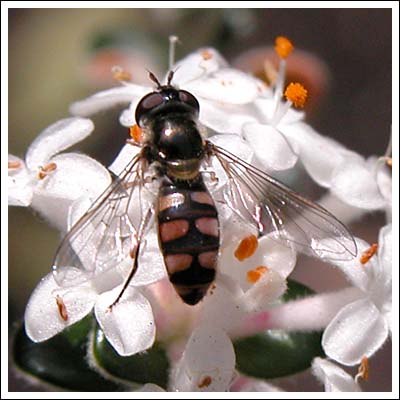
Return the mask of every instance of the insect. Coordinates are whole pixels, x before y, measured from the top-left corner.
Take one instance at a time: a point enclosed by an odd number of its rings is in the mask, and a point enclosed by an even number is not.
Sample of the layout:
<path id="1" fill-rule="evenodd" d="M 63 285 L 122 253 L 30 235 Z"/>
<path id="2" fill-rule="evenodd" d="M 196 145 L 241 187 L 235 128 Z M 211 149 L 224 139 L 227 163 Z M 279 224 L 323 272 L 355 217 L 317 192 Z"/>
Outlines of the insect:
<path id="1" fill-rule="evenodd" d="M 224 203 L 243 220 L 256 227 L 259 237 L 275 231 L 284 243 L 304 253 L 316 256 L 324 255 L 333 258 L 349 257 L 356 254 L 355 241 L 346 227 L 325 209 L 291 190 L 264 172 L 209 141 L 202 134 L 198 123 L 199 103 L 193 95 L 172 85 L 173 73 L 171 70 L 166 85 L 162 85 L 151 72 L 150 77 L 157 86 L 155 90 L 142 98 L 137 107 L 135 115 L 136 121 L 142 132 L 138 152 L 119 175 L 66 235 L 57 252 L 54 263 L 55 279 L 62 284 L 66 268 L 73 266 L 76 270 L 95 275 L 114 267 L 129 256 L 131 260 L 131 268 L 120 293 L 111 306 L 117 303 L 140 266 L 140 252 L 150 227 L 156 219 L 159 246 L 170 280 L 181 299 L 189 305 L 195 305 L 203 298 L 215 278 L 220 240 L 220 223 L 215 202 L 205 182 L 203 166 L 211 161 L 217 161 L 226 175 L 227 181 L 223 194 Z M 158 191 L 150 205 L 144 205 L 143 196 L 149 181 L 156 184 Z M 139 216 L 132 216 L 139 207 Z"/>

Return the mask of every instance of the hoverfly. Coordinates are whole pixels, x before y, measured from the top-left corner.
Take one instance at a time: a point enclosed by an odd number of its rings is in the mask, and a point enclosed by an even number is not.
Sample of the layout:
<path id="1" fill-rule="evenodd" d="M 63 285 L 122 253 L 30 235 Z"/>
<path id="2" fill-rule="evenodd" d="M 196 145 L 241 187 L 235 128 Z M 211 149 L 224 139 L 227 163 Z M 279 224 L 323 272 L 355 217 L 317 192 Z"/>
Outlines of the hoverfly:
<path id="1" fill-rule="evenodd" d="M 181 299 L 189 305 L 195 305 L 204 297 L 215 277 L 220 243 L 220 223 L 215 202 L 207 187 L 202 169 L 204 165 L 217 161 L 228 178 L 223 194 L 223 201 L 234 213 L 257 229 L 259 237 L 275 231 L 287 245 L 306 254 L 336 258 L 355 256 L 356 246 L 352 235 L 344 225 L 325 209 L 291 190 L 264 172 L 203 137 L 198 122 L 200 105 L 194 95 L 171 85 L 174 72 L 170 71 L 166 85 L 162 85 L 151 72 L 150 77 L 157 85 L 156 89 L 142 98 L 138 104 L 135 114 L 136 121 L 142 132 L 139 151 L 105 191 L 71 229 L 62 242 L 57 252 L 54 263 L 55 280 L 62 284 L 66 266 L 95 275 L 114 267 L 124 259 L 131 257 L 131 268 L 120 293 L 112 305 L 117 303 L 140 266 L 140 251 L 150 226 L 156 219 L 159 245 L 170 280 Z M 152 182 L 156 182 L 157 194 L 152 204 L 145 207 L 142 200 L 143 192 L 149 181 L 149 174 Z M 138 218 L 131 217 L 131 211 L 136 207 L 144 208 Z"/>

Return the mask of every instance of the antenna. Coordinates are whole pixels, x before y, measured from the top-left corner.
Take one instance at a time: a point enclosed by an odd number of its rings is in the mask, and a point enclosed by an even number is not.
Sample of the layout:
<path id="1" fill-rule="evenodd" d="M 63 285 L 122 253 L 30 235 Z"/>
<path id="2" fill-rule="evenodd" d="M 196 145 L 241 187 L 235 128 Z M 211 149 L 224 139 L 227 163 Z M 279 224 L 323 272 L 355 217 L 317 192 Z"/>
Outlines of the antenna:
<path id="1" fill-rule="evenodd" d="M 162 88 L 161 87 L 161 85 L 158 79 L 157 78 L 151 71 L 147 70 L 149 74 L 149 78 L 155 83 L 156 83 L 158 89 Z"/>

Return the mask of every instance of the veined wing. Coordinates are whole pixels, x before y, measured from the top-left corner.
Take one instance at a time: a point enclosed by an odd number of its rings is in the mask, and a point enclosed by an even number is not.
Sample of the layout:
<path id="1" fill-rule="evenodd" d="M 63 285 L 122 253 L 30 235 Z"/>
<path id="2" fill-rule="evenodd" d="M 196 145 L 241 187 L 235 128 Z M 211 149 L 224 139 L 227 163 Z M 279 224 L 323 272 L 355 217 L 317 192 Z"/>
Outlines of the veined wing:
<path id="1" fill-rule="evenodd" d="M 340 221 L 324 208 L 293 191 L 264 172 L 218 146 L 209 143 L 210 154 L 216 157 L 228 177 L 228 182 L 224 188 L 223 193 L 224 200 L 231 209 L 245 220 L 251 222 L 258 230 L 261 236 L 275 231 L 283 241 L 289 246 L 300 252 L 317 257 L 333 260 L 346 260 L 355 257 L 357 253 L 356 243 L 351 233 Z"/>

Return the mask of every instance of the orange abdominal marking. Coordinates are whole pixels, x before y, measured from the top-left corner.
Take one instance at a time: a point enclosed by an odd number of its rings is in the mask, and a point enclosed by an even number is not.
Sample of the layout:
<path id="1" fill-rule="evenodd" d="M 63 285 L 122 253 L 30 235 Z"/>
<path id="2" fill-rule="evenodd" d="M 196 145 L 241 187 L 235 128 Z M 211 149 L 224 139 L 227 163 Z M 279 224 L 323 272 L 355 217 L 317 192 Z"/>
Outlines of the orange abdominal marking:
<path id="1" fill-rule="evenodd" d="M 291 101 L 294 105 L 295 107 L 299 108 L 303 108 L 307 99 L 307 91 L 304 87 L 304 86 L 299 83 L 295 83 L 291 82 L 287 87 L 284 94 L 287 100 Z"/>
<path id="2" fill-rule="evenodd" d="M 134 140 L 135 142 L 140 143 L 143 135 L 143 133 L 140 127 L 136 124 L 134 126 L 130 127 L 130 135 Z"/>
<path id="3" fill-rule="evenodd" d="M 21 162 L 19 161 L 8 161 L 8 169 L 16 169 L 21 167 Z"/>
<path id="4" fill-rule="evenodd" d="M 215 205 L 210 195 L 206 192 L 194 192 L 190 194 L 192 201 L 203 204 Z"/>
<path id="5" fill-rule="evenodd" d="M 183 219 L 174 220 L 169 222 L 165 222 L 160 225 L 160 234 L 162 242 L 166 242 L 177 239 L 181 237 L 186 235 L 189 229 L 189 222 Z"/>
<path id="6" fill-rule="evenodd" d="M 250 235 L 242 240 L 236 250 L 234 254 L 234 255 L 239 261 L 243 261 L 248 258 L 252 256 L 255 252 L 258 246 L 258 241 L 256 236 L 254 235 Z"/>
<path id="7" fill-rule="evenodd" d="M 176 207 L 184 203 L 185 199 L 184 195 L 180 193 L 173 193 L 173 194 L 162 196 L 159 199 L 159 212 L 172 207 Z"/>
<path id="8" fill-rule="evenodd" d="M 204 388 L 209 386 L 212 382 L 212 378 L 210 376 L 206 376 L 197 384 L 198 388 Z"/>
<path id="9" fill-rule="evenodd" d="M 204 252 L 198 255 L 198 260 L 201 266 L 205 268 L 215 268 L 215 267 L 217 260 L 218 252 L 216 251 L 210 251 L 208 252 Z"/>
<path id="10" fill-rule="evenodd" d="M 247 274 L 247 281 L 250 283 L 255 283 L 268 271 L 268 267 L 263 266 L 259 266 L 253 270 L 248 271 Z"/>
<path id="11" fill-rule="evenodd" d="M 56 163 L 52 162 L 43 167 L 40 167 L 40 169 L 38 173 L 38 177 L 41 181 L 43 179 L 57 168 L 57 167 Z"/>
<path id="12" fill-rule="evenodd" d="M 62 299 L 61 296 L 57 295 L 56 298 L 56 302 L 58 309 L 60 315 L 63 320 L 66 321 L 68 320 L 68 313 L 65 304 Z"/>
<path id="13" fill-rule="evenodd" d="M 165 258 L 165 263 L 167 267 L 169 274 L 172 274 L 178 271 L 181 271 L 186 269 L 189 268 L 192 262 L 193 258 L 191 255 L 187 254 L 176 254 L 174 255 L 167 255 Z"/>
<path id="14" fill-rule="evenodd" d="M 370 248 L 363 252 L 360 258 L 360 263 L 363 265 L 367 263 L 373 256 L 377 251 L 378 247 L 378 245 L 377 243 L 373 243 Z"/>
<path id="15" fill-rule="evenodd" d="M 197 230 L 204 234 L 217 237 L 219 234 L 218 220 L 215 218 L 204 217 L 206 218 L 200 218 L 196 219 L 195 224 Z"/>
<path id="16" fill-rule="evenodd" d="M 278 55 L 282 58 L 284 59 L 288 57 L 292 51 L 293 51 L 294 47 L 292 43 L 288 38 L 281 36 L 280 36 L 276 38 L 275 43 L 275 50 Z"/>

